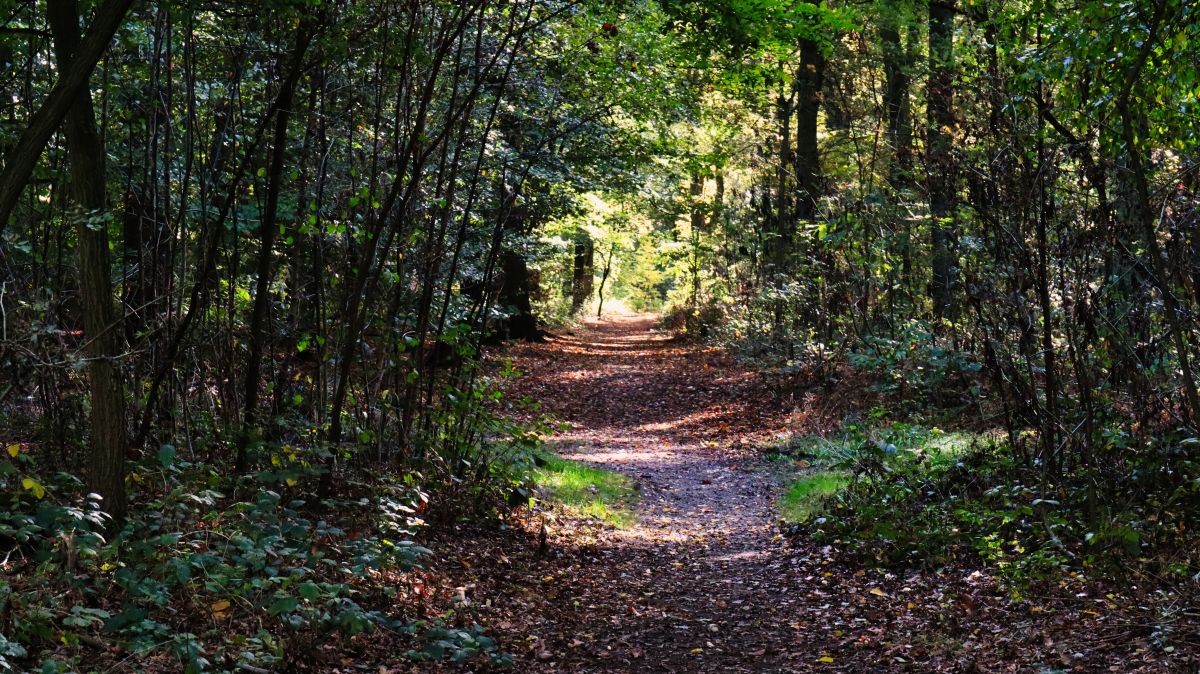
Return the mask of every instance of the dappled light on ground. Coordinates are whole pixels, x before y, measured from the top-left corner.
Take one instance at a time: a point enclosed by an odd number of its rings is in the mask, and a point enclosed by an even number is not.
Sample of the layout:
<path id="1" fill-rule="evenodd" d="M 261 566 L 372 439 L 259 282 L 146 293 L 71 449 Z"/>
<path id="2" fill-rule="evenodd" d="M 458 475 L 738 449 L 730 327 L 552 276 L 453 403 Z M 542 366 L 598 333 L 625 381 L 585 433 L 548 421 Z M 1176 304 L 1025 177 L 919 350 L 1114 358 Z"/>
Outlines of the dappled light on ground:
<path id="1" fill-rule="evenodd" d="M 764 380 L 721 351 L 676 340 L 657 330 L 656 317 L 622 315 L 504 353 L 529 375 L 516 383 L 512 393 L 540 400 L 543 410 L 569 423 L 548 444 L 559 456 L 622 473 L 636 480 L 641 492 L 631 522 L 615 527 L 560 513 L 537 514 L 528 547 L 487 549 L 485 539 L 472 541 L 466 558 L 451 565 L 476 616 L 517 659 L 516 671 L 535 673 L 748 673 L 924 671 L 998 672 L 1107 670 L 1113 659 L 1103 654 L 1117 625 L 1093 633 L 1078 627 L 1097 624 L 1096 604 L 1078 578 L 1075 604 L 1048 598 L 1014 600 L 994 578 L 972 567 L 953 567 L 887 572 L 839 558 L 833 547 L 780 536 L 776 503 L 780 490 L 762 457 L 772 445 L 798 428 L 809 433 L 863 400 L 849 400 L 846 390 L 812 391 L 794 400 L 779 400 Z M 537 553 L 537 523 L 546 534 L 546 550 Z M 856 391 L 861 383 L 849 375 L 843 379 Z"/>

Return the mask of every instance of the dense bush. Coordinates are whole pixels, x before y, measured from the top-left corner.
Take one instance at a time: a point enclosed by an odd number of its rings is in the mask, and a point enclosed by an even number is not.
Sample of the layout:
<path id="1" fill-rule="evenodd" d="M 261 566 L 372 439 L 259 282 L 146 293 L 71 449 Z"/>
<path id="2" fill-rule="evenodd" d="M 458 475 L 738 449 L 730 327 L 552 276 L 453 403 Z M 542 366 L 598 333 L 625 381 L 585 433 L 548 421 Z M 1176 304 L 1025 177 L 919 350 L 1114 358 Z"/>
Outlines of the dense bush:
<path id="1" fill-rule="evenodd" d="M 826 542 L 835 542 L 857 558 L 890 567 L 938 566 L 955 561 L 984 564 L 995 569 L 1017 589 L 1038 581 L 1056 579 L 1072 570 L 1117 577 L 1141 571 L 1184 580 L 1200 570 L 1200 557 L 1185 552 L 1197 542 L 1188 522 L 1200 503 L 1197 494 L 1200 467 L 1183 452 L 1146 446 L 1147 457 L 1166 451 L 1176 456 L 1167 463 L 1131 461 L 1127 471 L 1102 476 L 1071 470 L 1050 482 L 1042 471 L 1030 470 L 1005 442 L 980 441 L 964 451 L 948 454 L 930 447 L 930 435 L 908 433 L 909 427 L 895 423 L 874 442 L 865 442 L 839 465 L 850 477 L 845 487 L 825 500 L 815 516 L 798 528 Z M 1165 441 L 1181 449 L 1192 441 Z"/>
<path id="2" fill-rule="evenodd" d="M 0 518 L 6 575 L 0 582 L 0 669 L 23 671 L 36 664 L 46 671 L 71 671 L 78 665 L 95 661 L 100 643 L 137 662 L 169 653 L 186 672 L 229 671 L 244 666 L 263 668 L 318 666 L 323 655 L 317 648 L 334 640 L 351 650 L 355 635 L 382 630 L 411 645 L 410 658 L 505 659 L 477 627 L 433 620 L 419 570 L 428 551 L 417 542 L 429 518 L 490 517 L 512 506 L 514 493 L 530 493 L 532 460 L 544 422 L 525 426 L 500 415 L 502 396 L 493 386 L 515 372 L 501 367 L 495 377 L 478 377 L 472 390 L 454 394 L 444 427 L 457 430 L 428 439 L 439 449 L 405 471 L 383 472 L 357 468 L 355 458 L 336 477 L 336 488 L 324 496 L 330 453 L 319 445 L 262 444 L 255 453 L 258 470 L 238 478 L 172 445 L 162 445 L 154 457 L 130 468 L 132 506 L 125 522 L 115 529 L 99 498 L 68 473 L 42 475 L 28 444 L 12 443 L 0 465 L 0 490 L 8 500 Z M 373 448 L 368 444 L 354 450 L 368 457 Z"/>

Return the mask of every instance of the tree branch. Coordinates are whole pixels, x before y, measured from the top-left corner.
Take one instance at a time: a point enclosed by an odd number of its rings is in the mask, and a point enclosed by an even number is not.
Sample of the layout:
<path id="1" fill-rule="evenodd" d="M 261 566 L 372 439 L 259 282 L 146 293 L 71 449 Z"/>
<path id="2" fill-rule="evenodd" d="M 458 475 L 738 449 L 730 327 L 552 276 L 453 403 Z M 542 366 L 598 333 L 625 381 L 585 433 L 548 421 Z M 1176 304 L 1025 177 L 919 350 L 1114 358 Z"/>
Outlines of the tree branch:
<path id="1" fill-rule="evenodd" d="M 86 86 L 93 71 L 131 7 L 133 0 L 107 0 L 96 12 L 92 22 L 82 39 L 68 68 L 62 71 L 58 80 L 44 102 L 30 120 L 18 143 L 8 155 L 3 172 L 0 176 L 0 234 L 2 234 L 21 194 L 27 184 L 46 145 Z"/>

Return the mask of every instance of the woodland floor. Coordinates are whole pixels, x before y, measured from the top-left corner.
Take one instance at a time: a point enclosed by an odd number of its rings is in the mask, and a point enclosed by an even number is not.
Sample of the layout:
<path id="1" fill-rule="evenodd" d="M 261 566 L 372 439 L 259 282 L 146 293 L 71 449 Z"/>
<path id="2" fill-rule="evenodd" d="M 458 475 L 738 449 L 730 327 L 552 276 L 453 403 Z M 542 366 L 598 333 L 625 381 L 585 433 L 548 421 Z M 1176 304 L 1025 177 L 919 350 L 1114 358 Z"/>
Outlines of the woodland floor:
<path id="1" fill-rule="evenodd" d="M 537 552 L 535 521 L 497 533 L 465 529 L 441 536 L 432 546 L 441 556 L 435 568 L 459 596 L 459 618 L 480 623 L 516 661 L 518 672 L 840 672 L 909 671 L 988 672 L 1197 671 L 1185 637 L 1173 657 L 1151 647 L 1151 627 L 1135 609 L 1139 592 L 1118 596 L 1080 579 L 1064 581 L 1044 596 L 1015 601 L 985 573 L 968 567 L 893 573 L 855 567 L 838 560 L 831 549 L 781 537 L 774 507 L 780 481 L 762 459 L 762 447 L 780 432 L 812 429 L 846 412 L 846 401 L 811 397 L 781 406 L 760 378 L 720 350 L 673 341 L 649 316 L 623 316 L 586 325 L 541 344 L 516 347 L 504 354 L 527 374 L 517 391 L 541 401 L 543 410 L 571 424 L 552 445 L 563 456 L 629 474 L 641 485 L 634 524 L 620 529 L 562 515 L 550 522 L 549 553 Z"/>

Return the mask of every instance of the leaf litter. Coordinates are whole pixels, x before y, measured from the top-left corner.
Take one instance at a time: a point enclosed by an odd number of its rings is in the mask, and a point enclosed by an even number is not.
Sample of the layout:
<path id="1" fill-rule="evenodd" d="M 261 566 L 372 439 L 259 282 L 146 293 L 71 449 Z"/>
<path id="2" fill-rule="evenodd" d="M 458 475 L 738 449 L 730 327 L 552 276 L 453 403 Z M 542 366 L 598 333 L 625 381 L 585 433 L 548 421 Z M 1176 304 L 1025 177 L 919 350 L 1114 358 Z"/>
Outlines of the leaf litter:
<path id="1" fill-rule="evenodd" d="M 464 525 L 435 535 L 439 558 L 433 567 L 461 625 L 481 624 L 513 658 L 513 671 L 537 673 L 644 672 L 1154 672 L 1197 671 L 1195 618 L 1178 619 L 1170 653 L 1154 643 L 1164 624 L 1153 597 L 1134 588 L 1118 593 L 1079 577 L 1068 577 L 1049 596 L 1016 599 L 983 569 L 968 566 L 903 572 L 859 568 L 840 558 L 835 547 L 781 537 L 773 503 L 780 485 L 763 466 L 762 447 L 782 433 L 811 430 L 854 403 L 859 387 L 807 397 L 793 408 L 780 404 L 769 383 L 720 349 L 681 342 L 655 329 L 653 316 L 620 316 L 587 324 L 545 343 L 514 346 L 502 354 L 526 374 L 509 394 L 540 400 L 543 410 L 569 423 L 550 443 L 563 457 L 631 475 L 641 487 L 635 524 L 620 528 L 561 512 L 525 511 L 498 529 Z M 489 666 L 424 663 L 416 671 L 481 670 Z M 543 551 L 538 540 L 545 525 L 547 545 Z"/>

